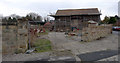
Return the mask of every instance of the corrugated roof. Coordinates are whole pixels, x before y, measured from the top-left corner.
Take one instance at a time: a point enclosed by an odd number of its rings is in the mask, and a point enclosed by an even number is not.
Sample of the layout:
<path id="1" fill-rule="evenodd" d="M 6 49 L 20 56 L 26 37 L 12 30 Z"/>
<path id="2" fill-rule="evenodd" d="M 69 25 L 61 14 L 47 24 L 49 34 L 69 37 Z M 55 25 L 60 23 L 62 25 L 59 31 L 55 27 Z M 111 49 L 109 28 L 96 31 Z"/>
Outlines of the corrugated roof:
<path id="1" fill-rule="evenodd" d="M 63 16 L 76 15 L 100 15 L 101 14 L 98 9 L 99 8 L 90 8 L 86 9 L 69 9 L 61 10 L 57 10 L 55 17 L 56 16 Z"/>

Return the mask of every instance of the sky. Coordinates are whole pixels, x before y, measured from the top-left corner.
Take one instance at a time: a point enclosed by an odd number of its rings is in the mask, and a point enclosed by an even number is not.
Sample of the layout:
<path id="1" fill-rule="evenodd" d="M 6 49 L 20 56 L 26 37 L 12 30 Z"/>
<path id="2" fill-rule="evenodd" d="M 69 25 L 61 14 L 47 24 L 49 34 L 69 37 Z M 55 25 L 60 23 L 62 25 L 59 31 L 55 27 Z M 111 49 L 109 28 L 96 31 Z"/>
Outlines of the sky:
<path id="1" fill-rule="evenodd" d="M 118 15 L 120 18 L 120 2 L 119 0 L 118 8 L 119 12 L 118 10 Z"/>
<path id="2" fill-rule="evenodd" d="M 43 17 L 44 17 L 50 14 L 51 13 L 57 13 L 55 12 L 59 9 L 75 9 L 90 8 L 98 8 L 101 12 L 102 13 L 101 18 L 102 20 L 104 17 L 105 16 L 111 16 L 118 15 L 118 1 L 120 0 L 0 0 L 0 15 L 7 16 L 8 16 L 12 14 L 16 14 L 22 16 L 27 16 L 25 15 L 31 12 L 37 13 L 38 14 L 42 16 Z"/>

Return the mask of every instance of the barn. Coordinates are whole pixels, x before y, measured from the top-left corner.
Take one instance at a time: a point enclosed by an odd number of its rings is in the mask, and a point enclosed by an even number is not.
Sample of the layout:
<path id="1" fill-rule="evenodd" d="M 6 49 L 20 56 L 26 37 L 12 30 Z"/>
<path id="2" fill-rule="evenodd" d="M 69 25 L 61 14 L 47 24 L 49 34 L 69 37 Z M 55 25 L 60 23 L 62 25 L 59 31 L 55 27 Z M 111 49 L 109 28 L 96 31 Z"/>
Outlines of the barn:
<path id="1" fill-rule="evenodd" d="M 88 26 L 88 21 L 92 21 L 99 22 L 101 21 L 100 16 L 101 14 L 99 10 L 97 9 L 99 8 L 89 8 L 85 9 L 71 9 L 57 10 L 56 14 L 54 15 L 49 15 L 55 18 L 55 29 L 58 30 L 65 30 L 63 31 L 68 30 L 72 30 L 72 28 L 82 29 L 84 27 Z"/>

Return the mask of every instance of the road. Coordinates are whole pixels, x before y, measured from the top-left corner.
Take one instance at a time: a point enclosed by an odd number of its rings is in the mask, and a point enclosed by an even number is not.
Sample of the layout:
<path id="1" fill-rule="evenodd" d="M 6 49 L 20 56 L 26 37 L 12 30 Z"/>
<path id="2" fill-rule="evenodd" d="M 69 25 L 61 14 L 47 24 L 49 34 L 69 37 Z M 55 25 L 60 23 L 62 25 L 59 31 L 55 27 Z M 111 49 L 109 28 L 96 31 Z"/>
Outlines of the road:
<path id="1" fill-rule="evenodd" d="M 116 50 L 105 50 L 103 51 L 98 51 L 89 53 L 83 54 L 78 55 L 78 56 L 81 60 L 82 61 L 96 61 L 104 58 L 108 58 L 114 56 L 118 54 L 118 51 Z"/>
<path id="2" fill-rule="evenodd" d="M 119 35 L 120 33 L 120 31 L 112 31 L 113 34 Z"/>

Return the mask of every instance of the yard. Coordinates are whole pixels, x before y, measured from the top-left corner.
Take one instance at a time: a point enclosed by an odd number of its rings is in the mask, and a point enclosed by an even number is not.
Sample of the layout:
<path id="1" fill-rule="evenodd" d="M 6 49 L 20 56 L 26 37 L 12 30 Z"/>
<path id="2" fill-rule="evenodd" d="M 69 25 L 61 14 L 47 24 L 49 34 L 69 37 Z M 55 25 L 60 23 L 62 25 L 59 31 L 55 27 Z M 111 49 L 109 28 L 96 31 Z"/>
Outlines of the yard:
<path id="1" fill-rule="evenodd" d="M 72 54 L 77 55 L 79 55 L 85 53 L 90 53 L 98 51 L 109 50 L 117 50 L 118 48 L 118 33 L 116 32 L 112 32 L 114 33 L 100 40 L 96 40 L 91 42 L 83 42 L 85 43 L 76 41 L 73 40 L 70 40 L 66 38 L 65 39 L 64 33 L 52 32 L 51 32 L 47 35 L 49 36 L 49 40 L 45 39 L 41 39 L 35 40 L 37 41 L 33 44 L 37 47 L 38 46 L 49 45 L 53 44 L 56 48 L 58 50 L 62 49 L 69 50 L 70 50 Z M 35 49 L 38 51 L 36 51 L 37 53 L 31 54 L 18 54 L 5 57 L 3 57 L 3 61 L 24 61 L 29 60 L 27 61 L 32 60 L 39 60 L 41 58 L 46 58 L 51 57 L 48 55 L 50 55 L 52 51 L 51 52 L 52 47 L 44 47 L 43 49 L 45 50 L 41 50 L 41 48 Z M 43 52 L 42 53 L 38 53 L 39 52 Z M 46 52 L 47 51 L 49 52 Z"/>
<path id="2" fill-rule="evenodd" d="M 73 54 L 79 54 L 87 52 L 90 52 L 102 50 L 108 50 L 108 49 L 112 50 L 116 50 L 118 47 L 118 35 L 115 33 L 109 35 L 104 38 L 100 39 L 101 40 L 96 40 L 89 42 L 81 42 L 76 39 L 77 40 L 73 40 L 65 37 L 64 33 L 56 32 L 52 32 L 50 33 L 49 34 L 49 40 L 51 40 L 55 47 L 55 49 L 59 50 L 68 49 L 66 50 L 71 50 Z"/>
<path id="3" fill-rule="evenodd" d="M 45 33 L 38 33 L 38 36 L 44 35 L 48 35 L 48 32 L 43 32 Z"/>

